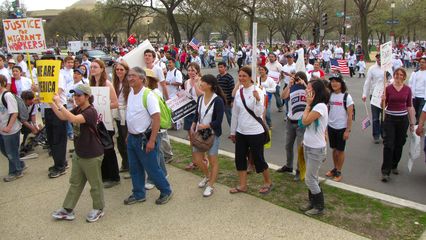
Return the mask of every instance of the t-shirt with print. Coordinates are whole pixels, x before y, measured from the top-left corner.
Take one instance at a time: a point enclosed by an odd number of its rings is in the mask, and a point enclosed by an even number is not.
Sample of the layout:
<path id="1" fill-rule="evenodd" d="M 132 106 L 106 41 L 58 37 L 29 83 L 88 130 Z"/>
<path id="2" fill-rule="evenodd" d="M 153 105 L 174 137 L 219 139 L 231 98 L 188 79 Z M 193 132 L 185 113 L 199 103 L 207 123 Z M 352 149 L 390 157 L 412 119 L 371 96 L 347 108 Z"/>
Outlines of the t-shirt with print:
<path id="1" fill-rule="evenodd" d="M 0 96 L 0 99 L 3 99 L 3 94 L 5 100 L 7 104 L 7 108 L 3 105 L 3 101 L 0 101 L 0 129 L 2 129 L 6 127 L 8 123 L 10 115 L 14 113 L 18 113 L 18 107 L 17 102 L 15 98 L 11 92 L 7 93 L 4 96 L 5 93 L 4 91 Z M 0 131 L 0 135 L 11 135 L 16 133 L 20 130 L 22 125 L 21 122 L 17 119 L 13 125 L 10 132 L 6 133 L 2 131 Z"/>
<path id="2" fill-rule="evenodd" d="M 303 144 L 308 147 L 313 148 L 322 148 L 326 147 L 325 132 L 327 127 L 328 119 L 328 109 L 326 104 L 324 103 L 319 103 L 315 105 L 311 111 L 320 113 L 320 117 L 309 125 L 307 126 L 305 131 L 304 136 Z"/>
<path id="3" fill-rule="evenodd" d="M 345 129 L 347 126 L 347 122 L 348 116 L 344 106 L 344 93 L 331 93 L 329 104 L 329 119 L 328 124 L 331 128 L 336 129 Z M 346 102 L 346 106 L 347 108 L 352 105 L 354 104 L 353 100 L 350 94 L 348 94 L 347 97 Z"/>
<path id="4" fill-rule="evenodd" d="M 92 158 L 100 156 L 105 152 L 96 132 L 97 120 L 97 111 L 91 104 L 89 107 L 83 110 L 79 107 L 74 108 L 71 112 L 76 115 L 80 114 L 85 118 L 85 123 L 81 124 L 73 123 L 74 143 L 76 153 L 79 157 L 84 158 Z"/>
<path id="5" fill-rule="evenodd" d="M 303 85 L 299 84 L 295 84 L 291 86 L 290 91 L 288 105 L 289 110 L 287 115 L 289 119 L 294 121 L 297 120 L 301 119 L 303 115 L 303 113 L 306 107 L 306 90 L 305 92 L 306 87 Z"/>

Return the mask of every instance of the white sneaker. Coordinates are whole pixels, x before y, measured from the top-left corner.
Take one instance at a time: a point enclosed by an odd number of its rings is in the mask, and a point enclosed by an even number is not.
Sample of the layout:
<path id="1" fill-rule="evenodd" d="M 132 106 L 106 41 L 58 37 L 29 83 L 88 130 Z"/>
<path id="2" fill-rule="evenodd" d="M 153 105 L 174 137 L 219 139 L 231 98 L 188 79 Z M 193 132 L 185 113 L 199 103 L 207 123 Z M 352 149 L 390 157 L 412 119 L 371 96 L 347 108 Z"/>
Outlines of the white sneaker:
<path id="1" fill-rule="evenodd" d="M 214 190 L 215 189 L 210 186 L 207 186 L 204 191 L 203 194 L 204 197 L 208 197 L 212 195 Z"/>
<path id="2" fill-rule="evenodd" d="M 146 190 L 150 190 L 154 188 L 156 186 L 154 184 L 150 183 L 145 183 L 145 188 Z"/>
<path id="3" fill-rule="evenodd" d="M 199 182 L 198 186 L 199 188 L 203 188 L 206 187 L 207 184 L 209 180 L 207 177 L 204 177 L 201 182 Z"/>

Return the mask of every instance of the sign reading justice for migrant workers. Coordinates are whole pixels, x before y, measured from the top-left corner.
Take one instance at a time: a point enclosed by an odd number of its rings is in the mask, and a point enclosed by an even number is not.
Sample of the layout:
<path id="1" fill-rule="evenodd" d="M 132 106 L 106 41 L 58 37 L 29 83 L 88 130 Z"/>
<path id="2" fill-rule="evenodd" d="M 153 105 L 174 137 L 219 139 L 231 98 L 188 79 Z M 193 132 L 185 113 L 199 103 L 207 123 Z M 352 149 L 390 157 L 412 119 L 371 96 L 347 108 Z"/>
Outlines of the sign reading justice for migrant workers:
<path id="1" fill-rule="evenodd" d="M 41 18 L 25 18 L 21 19 L 3 19 L 3 25 L 7 47 L 8 52 L 13 53 L 39 53 L 46 50 L 46 44 L 44 32 Z"/>
<path id="2" fill-rule="evenodd" d="M 37 73 L 39 85 L 40 93 L 40 102 L 47 103 L 53 103 L 53 97 L 58 90 L 58 81 L 60 72 L 61 62 L 60 60 L 37 60 L 36 64 L 37 66 Z"/>

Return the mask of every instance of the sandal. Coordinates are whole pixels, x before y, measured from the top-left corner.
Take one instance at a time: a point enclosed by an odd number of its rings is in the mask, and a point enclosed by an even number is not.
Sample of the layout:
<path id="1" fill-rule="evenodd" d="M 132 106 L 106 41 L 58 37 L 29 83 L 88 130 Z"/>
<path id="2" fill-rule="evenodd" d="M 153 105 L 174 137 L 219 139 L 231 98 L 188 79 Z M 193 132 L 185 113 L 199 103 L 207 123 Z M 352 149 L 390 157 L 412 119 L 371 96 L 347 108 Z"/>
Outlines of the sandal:
<path id="1" fill-rule="evenodd" d="M 238 185 L 237 187 L 233 188 L 232 187 L 229 191 L 230 194 L 243 193 L 247 193 L 247 190 L 245 190 L 241 189 Z"/>
<path id="2" fill-rule="evenodd" d="M 265 195 L 271 192 L 272 188 L 273 188 L 273 184 L 268 185 L 270 186 L 265 185 L 263 186 L 259 189 L 259 193 Z"/>

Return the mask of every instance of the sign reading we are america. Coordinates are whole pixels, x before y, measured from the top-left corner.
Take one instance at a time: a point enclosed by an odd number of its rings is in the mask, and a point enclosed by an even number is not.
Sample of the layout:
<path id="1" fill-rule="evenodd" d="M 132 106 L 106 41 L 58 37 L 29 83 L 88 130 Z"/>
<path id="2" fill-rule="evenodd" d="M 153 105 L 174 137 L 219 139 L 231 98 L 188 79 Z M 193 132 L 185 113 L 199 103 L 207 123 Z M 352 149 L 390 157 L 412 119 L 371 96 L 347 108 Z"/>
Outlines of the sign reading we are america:
<path id="1" fill-rule="evenodd" d="M 44 32 L 41 18 L 25 18 L 21 19 L 3 19 L 3 25 L 7 47 L 8 52 L 13 53 L 39 53 L 46 50 L 46 44 Z"/>

